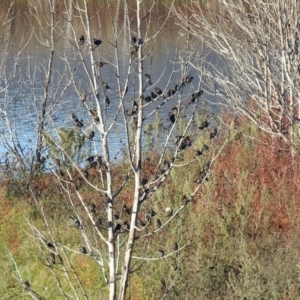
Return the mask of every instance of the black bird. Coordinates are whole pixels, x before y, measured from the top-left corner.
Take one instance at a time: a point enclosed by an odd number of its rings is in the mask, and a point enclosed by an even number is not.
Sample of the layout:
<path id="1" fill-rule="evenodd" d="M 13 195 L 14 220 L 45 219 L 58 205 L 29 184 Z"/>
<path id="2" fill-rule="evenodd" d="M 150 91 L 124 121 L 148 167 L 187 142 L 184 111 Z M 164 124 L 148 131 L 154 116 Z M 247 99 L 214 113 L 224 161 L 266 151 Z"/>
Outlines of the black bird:
<path id="1" fill-rule="evenodd" d="M 197 127 L 201 130 L 203 130 L 209 126 L 207 125 L 209 125 L 207 120 L 205 120 L 201 125 L 200 127 Z"/>
<path id="2" fill-rule="evenodd" d="M 158 250 L 159 256 L 159 257 L 163 257 L 164 255 L 164 251 L 161 249 Z"/>
<path id="3" fill-rule="evenodd" d="M 84 178 L 88 179 L 89 175 L 88 171 L 86 170 L 84 170 L 83 173 Z"/>
<path id="4" fill-rule="evenodd" d="M 188 197 L 184 195 L 181 200 L 183 206 L 184 205 L 185 206 L 186 205 L 192 200 L 188 198 L 186 198 Z"/>
<path id="5" fill-rule="evenodd" d="M 132 35 L 131 38 L 131 43 L 134 44 L 137 42 L 137 38 L 136 37 Z"/>
<path id="6" fill-rule="evenodd" d="M 95 157 L 93 156 L 91 156 L 87 158 L 86 161 L 89 161 L 91 164 L 93 162 Z"/>
<path id="7" fill-rule="evenodd" d="M 99 117 L 98 116 L 97 109 L 93 109 L 89 110 L 91 115 L 96 122 L 99 122 Z"/>
<path id="8" fill-rule="evenodd" d="M 146 102 L 148 103 L 152 101 L 152 97 L 149 95 L 144 98 L 145 102 Z"/>
<path id="9" fill-rule="evenodd" d="M 120 223 L 117 223 L 113 231 L 113 239 L 115 239 L 120 232 L 121 228 L 122 227 Z"/>
<path id="10" fill-rule="evenodd" d="M 153 92 L 151 92 L 151 95 L 152 99 L 156 99 L 158 96 Z"/>
<path id="11" fill-rule="evenodd" d="M 96 213 L 96 205 L 93 203 L 91 203 L 90 206 L 91 207 L 90 210 L 91 213 L 94 214 Z"/>
<path id="12" fill-rule="evenodd" d="M 47 247 L 55 249 L 54 243 L 51 241 L 47 241 Z"/>
<path id="13" fill-rule="evenodd" d="M 85 247 L 83 246 L 82 245 L 79 249 L 79 251 L 83 254 L 87 254 L 87 251 Z"/>
<path id="14" fill-rule="evenodd" d="M 75 124 L 78 128 L 82 128 L 84 125 L 82 120 L 78 120 L 78 118 L 75 122 Z"/>
<path id="15" fill-rule="evenodd" d="M 171 95 L 171 90 L 170 89 L 166 89 L 163 95 L 163 98 L 169 98 Z"/>
<path id="16" fill-rule="evenodd" d="M 50 260 L 53 265 L 55 264 L 55 254 L 51 252 L 50 255 Z"/>
<path id="17" fill-rule="evenodd" d="M 87 97 L 87 92 L 84 90 L 83 90 L 80 95 L 80 99 L 82 102 L 86 102 L 85 101 Z"/>
<path id="18" fill-rule="evenodd" d="M 196 98 L 197 98 L 195 94 L 193 93 L 190 97 L 188 103 L 189 104 L 191 104 L 195 102 Z"/>
<path id="19" fill-rule="evenodd" d="M 141 185 L 144 185 L 142 186 L 146 185 L 148 180 L 146 179 L 148 178 L 143 178 L 141 181 Z"/>
<path id="20" fill-rule="evenodd" d="M 95 224 L 95 226 L 99 228 L 100 226 L 101 228 L 102 221 L 101 217 L 100 219 L 99 217 Z"/>
<path id="21" fill-rule="evenodd" d="M 27 279 L 24 283 L 24 288 L 25 290 L 29 290 L 30 288 L 30 284 L 28 280 Z"/>
<path id="22" fill-rule="evenodd" d="M 155 88 L 156 92 L 159 96 L 160 95 L 162 94 L 162 90 L 160 88 L 156 87 Z"/>
<path id="23" fill-rule="evenodd" d="M 93 38 L 93 41 L 96 46 L 95 48 L 99 46 L 102 42 L 100 39 Z"/>
<path id="24" fill-rule="evenodd" d="M 217 135 L 217 128 L 213 128 L 215 129 L 210 133 L 210 139 L 212 139 L 216 137 Z"/>
<path id="25" fill-rule="evenodd" d="M 176 118 L 175 114 L 171 113 L 173 112 L 169 112 L 169 118 L 172 124 L 173 123 L 174 125 Z"/>
<path id="26" fill-rule="evenodd" d="M 209 150 L 209 147 L 205 144 L 204 144 L 201 151 L 203 152 Z"/>
<path id="27" fill-rule="evenodd" d="M 183 138 L 184 137 L 180 135 L 176 135 L 178 136 L 175 136 L 174 143 L 176 145 L 180 144 L 179 143 L 179 141 L 180 143 Z"/>
<path id="28" fill-rule="evenodd" d="M 188 83 L 192 82 L 193 78 L 192 76 L 186 76 L 183 80 L 184 83 Z"/>
<path id="29" fill-rule="evenodd" d="M 74 226 L 79 229 L 82 229 L 83 228 L 81 223 L 77 217 L 74 217 L 70 216 L 70 218 L 73 222 Z"/>
<path id="30" fill-rule="evenodd" d="M 123 88 L 120 90 L 120 94 L 121 96 L 125 96 L 127 94 L 128 90 L 128 86 L 125 87 L 127 88 Z"/>
<path id="31" fill-rule="evenodd" d="M 95 132 L 93 131 L 91 131 L 89 135 L 89 139 L 93 140 L 94 136 L 95 136 Z"/>
<path id="32" fill-rule="evenodd" d="M 78 120 L 78 119 L 75 113 L 73 111 L 72 114 L 72 118 L 74 121 Z"/>
<path id="33" fill-rule="evenodd" d="M 131 209 L 129 209 L 125 204 L 123 207 L 123 211 L 125 215 L 130 216 L 131 214 Z"/>
<path id="34" fill-rule="evenodd" d="M 150 85 L 152 85 L 151 78 L 149 74 L 145 74 L 146 80 L 146 82 Z"/>
<path id="35" fill-rule="evenodd" d="M 162 225 L 160 219 L 157 219 L 156 222 L 156 228 L 159 229 Z"/>
<path id="36" fill-rule="evenodd" d="M 196 156 L 200 156 L 204 153 L 203 152 L 199 150 L 195 150 L 195 154 Z"/>
<path id="37" fill-rule="evenodd" d="M 111 90 L 111 89 L 107 83 L 106 82 L 102 82 L 103 88 L 105 88 L 107 90 Z"/>
<path id="38" fill-rule="evenodd" d="M 176 94 L 178 87 L 178 86 L 176 83 L 174 87 L 172 90 L 172 95 Z"/>
<path id="39" fill-rule="evenodd" d="M 124 227 L 125 231 L 129 231 L 130 230 L 130 226 L 128 222 L 126 221 L 124 221 L 123 225 L 123 229 Z"/>
<path id="40" fill-rule="evenodd" d="M 108 108 L 110 105 L 110 101 L 108 96 L 105 96 L 105 103 Z"/>
<path id="41" fill-rule="evenodd" d="M 107 64 L 107 63 L 99 61 L 95 61 L 94 64 L 100 68 Z"/>
<path id="42" fill-rule="evenodd" d="M 83 45 L 85 41 L 85 38 L 82 34 L 79 38 L 79 45 Z"/>
<path id="43" fill-rule="evenodd" d="M 196 97 L 200 97 L 203 93 L 203 90 L 202 89 L 197 92 L 195 92 L 196 96 Z"/>
<path id="44" fill-rule="evenodd" d="M 173 246 L 173 250 L 176 251 L 178 250 L 178 244 L 176 241 Z"/>

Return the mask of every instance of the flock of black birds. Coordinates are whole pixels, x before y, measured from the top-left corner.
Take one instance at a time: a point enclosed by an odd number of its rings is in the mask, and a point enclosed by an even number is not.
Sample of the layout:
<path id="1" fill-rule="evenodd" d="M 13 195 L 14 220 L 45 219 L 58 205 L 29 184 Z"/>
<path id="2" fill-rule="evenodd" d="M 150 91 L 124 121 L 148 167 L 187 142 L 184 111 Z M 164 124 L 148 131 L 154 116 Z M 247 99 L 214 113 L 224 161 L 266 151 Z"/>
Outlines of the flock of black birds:
<path id="1" fill-rule="evenodd" d="M 184 85 L 192 82 L 193 78 L 192 76 L 185 76 L 178 85 L 176 83 L 173 89 L 165 89 L 164 92 L 158 87 L 154 87 L 155 92 L 151 90 L 151 94 L 147 96 L 143 96 L 143 99 L 146 103 L 155 100 L 160 97 L 169 98 L 177 93 Z M 91 168 L 107 171 L 107 167 L 103 160 L 102 156 L 98 155 L 92 155 L 86 159 L 88 166 L 84 168 L 83 172 L 84 178 L 89 179 L 89 174 L 88 170 Z M 192 145 L 192 141 L 189 136 L 183 136 L 177 135 L 175 138 L 174 143 L 180 151 L 184 150 Z M 146 212 L 143 219 L 139 218 L 138 217 L 137 224 L 143 227 L 151 223 L 152 218 L 157 214 L 152 209 Z M 130 111 L 126 110 L 126 114 L 131 117 L 133 116 L 133 124 L 135 129 L 137 128 L 137 118 L 133 115 L 137 115 L 139 107 L 138 103 L 134 100 L 132 100 L 132 107 Z M 113 230 L 114 238 L 123 230 L 125 232 L 130 230 L 130 226 L 128 222 L 124 220 L 123 227 L 119 221 L 115 225 Z M 205 180 L 208 180 L 207 175 L 211 164 L 207 162 L 200 172 L 198 178 L 193 182 L 201 183 Z M 188 99 L 188 105 L 193 104 L 200 98 L 203 93 L 203 89 L 193 93 Z M 172 124 L 175 124 L 179 111 L 177 107 L 173 107 L 169 113 L 169 119 Z M 131 41 L 132 49 L 131 56 L 136 56 L 139 48 L 136 44 L 137 40 L 135 36 L 131 36 Z M 80 129 L 84 126 L 83 119 L 79 120 L 75 113 L 73 111 L 72 118 L 76 126 Z M 74 227 L 80 230 L 83 230 L 83 226 L 78 218 L 71 216 L 70 218 L 72 221 Z M 94 121 L 99 123 L 99 117 L 96 109 L 90 109 L 89 111 Z M 195 155 L 200 156 L 210 149 L 205 143 L 201 150 L 195 150 Z M 85 102 L 87 98 L 87 93 L 84 89 L 80 95 L 80 101 Z M 209 127 L 209 123 L 206 119 L 198 128 L 203 130 Z M 124 216 L 131 216 L 131 211 L 128 207 L 124 206 L 123 209 Z M 94 38 L 92 43 L 96 46 L 94 49 L 101 45 L 102 41 L 98 39 Z M 102 80 L 102 86 L 105 91 L 111 91 L 111 89 L 107 83 Z M 183 195 L 182 201 L 182 205 L 186 205 L 192 200 Z M 147 84 L 152 85 L 151 75 L 146 73 L 145 78 Z M 102 219 L 98 218 L 94 225 L 98 228 L 102 228 Z M 210 135 L 210 139 L 217 137 L 217 128 L 214 128 Z M 156 230 L 162 227 L 161 219 L 156 218 Z M 79 45 L 81 46 L 85 44 L 85 39 L 82 34 L 79 38 Z M 95 66 L 102 68 L 106 63 L 99 61 L 95 61 Z M 87 137 L 91 140 L 93 140 L 95 136 L 95 131 L 90 131 Z M 81 246 L 78 250 L 83 254 L 87 254 L 87 251 L 85 247 Z M 50 256 L 50 261 L 55 265 L 55 256 L 52 252 Z M 124 96 L 128 90 L 128 85 L 125 89 L 120 90 L 120 94 Z M 55 159 L 56 164 L 60 170 L 61 164 L 59 159 Z M 108 107 L 110 103 L 109 98 L 105 95 L 105 102 Z M 147 179 L 143 178 L 141 183 L 143 187 L 147 184 Z M 47 245 L 50 249 L 55 247 L 53 243 L 49 241 Z M 160 249 L 159 251 L 159 257 L 164 257 L 164 251 Z M 176 242 L 173 246 L 174 251 L 178 251 L 178 245 Z M 91 208 L 91 212 L 95 214 L 96 208 L 95 204 Z M 171 165 L 167 165 L 164 169 L 168 169 Z M 169 216 L 173 214 L 172 213 L 167 215 Z"/>

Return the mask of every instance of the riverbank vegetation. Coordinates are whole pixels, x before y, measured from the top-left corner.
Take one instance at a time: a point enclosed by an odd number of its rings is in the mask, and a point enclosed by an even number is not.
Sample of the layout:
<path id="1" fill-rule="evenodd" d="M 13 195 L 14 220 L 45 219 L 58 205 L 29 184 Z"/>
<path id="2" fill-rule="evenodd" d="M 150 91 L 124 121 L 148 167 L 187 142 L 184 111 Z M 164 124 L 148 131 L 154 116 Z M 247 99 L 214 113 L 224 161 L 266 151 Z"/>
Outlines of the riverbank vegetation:
<path id="1" fill-rule="evenodd" d="M 145 238 L 136 251 L 149 260 L 144 260 L 142 265 L 137 265 L 129 283 L 128 299 L 159 299 L 164 296 L 169 299 L 195 299 L 238 298 L 295 299 L 299 297 L 299 279 L 298 256 L 299 244 L 298 235 L 300 224 L 298 216 L 300 204 L 298 195 L 299 187 L 299 159 L 290 156 L 290 152 L 278 147 L 278 143 L 268 137 L 247 122 L 239 120 L 231 132 L 223 131 L 211 145 L 210 151 L 214 151 L 214 144 L 218 144 L 226 135 L 230 134 L 228 142 L 209 174 L 208 179 L 184 209 L 183 213 L 177 216 L 171 226 L 167 224 L 160 234 L 154 235 L 151 239 Z M 48 251 L 35 242 L 34 232 L 26 220 L 35 220 L 35 224 L 42 225 L 43 219 L 27 193 L 26 182 L 11 178 L 2 181 L 1 194 L 1 248 L 3 253 L 2 260 L 2 294 L 4 298 L 25 299 L 23 288 L 12 276 L 16 270 L 11 260 L 12 255 L 25 279 L 30 279 L 31 286 L 41 296 L 60 299 L 55 281 L 50 272 L 57 272 L 63 283 L 65 275 L 59 262 L 54 265 L 49 264 Z M 68 220 L 71 213 L 67 200 L 51 174 L 33 178 L 31 187 L 38 196 L 37 202 L 43 205 L 43 212 L 50 224 L 55 224 L 56 242 L 61 242 L 68 249 L 76 249 L 67 256 L 74 265 L 90 299 L 106 297 L 107 289 L 91 253 L 85 254 L 74 253 L 84 243 L 77 229 Z M 182 204 L 182 196 L 190 194 L 202 165 L 200 157 L 195 157 L 195 148 L 191 147 L 185 151 L 175 165 L 184 165 L 173 168 L 169 177 L 155 196 L 152 207 L 156 213 L 147 232 L 155 230 L 158 218 L 163 222 L 167 218 L 165 207 L 179 208 Z M 97 195 L 88 189 L 85 183 L 80 188 L 87 202 L 95 204 L 98 216 L 104 215 L 103 204 Z M 122 211 L 122 205 L 131 206 L 130 193 L 124 190 L 122 197 L 124 203 L 119 203 L 116 209 L 124 223 L 130 217 Z M 151 174 L 153 170 L 153 163 L 158 157 L 153 153 L 144 167 L 145 172 Z M 115 164 L 115 178 L 118 182 L 118 174 L 126 173 L 123 162 Z M 157 257 L 157 250 L 163 250 L 168 257 L 154 261 L 150 260 Z M 180 252 L 174 253 L 173 247 L 183 247 Z M 123 240 L 125 233 L 121 233 L 119 240 Z M 195 146 L 202 141 L 196 140 Z M 133 187 L 130 183 L 128 190 Z"/>

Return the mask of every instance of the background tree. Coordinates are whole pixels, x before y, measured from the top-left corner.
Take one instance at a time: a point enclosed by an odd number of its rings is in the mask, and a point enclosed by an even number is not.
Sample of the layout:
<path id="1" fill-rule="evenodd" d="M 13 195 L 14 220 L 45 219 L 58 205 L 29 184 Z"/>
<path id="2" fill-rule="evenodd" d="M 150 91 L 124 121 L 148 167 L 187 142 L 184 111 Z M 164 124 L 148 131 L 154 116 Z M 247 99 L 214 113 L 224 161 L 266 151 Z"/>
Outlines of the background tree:
<path id="1" fill-rule="evenodd" d="M 299 102 L 299 6 L 296 0 L 283 1 L 279 0 L 270 2 L 262 1 L 215 1 L 202 4 L 202 1 L 193 0 L 185 5 L 185 10 L 176 9 L 176 15 L 185 20 L 184 28 L 189 28 L 190 34 L 204 42 L 206 49 L 219 57 L 211 60 L 205 74 L 205 83 L 212 94 L 216 94 L 220 99 L 219 103 L 236 113 L 236 115 L 249 120 L 272 138 L 278 138 L 284 141 L 286 147 L 292 147 L 294 142 L 298 140 Z"/>

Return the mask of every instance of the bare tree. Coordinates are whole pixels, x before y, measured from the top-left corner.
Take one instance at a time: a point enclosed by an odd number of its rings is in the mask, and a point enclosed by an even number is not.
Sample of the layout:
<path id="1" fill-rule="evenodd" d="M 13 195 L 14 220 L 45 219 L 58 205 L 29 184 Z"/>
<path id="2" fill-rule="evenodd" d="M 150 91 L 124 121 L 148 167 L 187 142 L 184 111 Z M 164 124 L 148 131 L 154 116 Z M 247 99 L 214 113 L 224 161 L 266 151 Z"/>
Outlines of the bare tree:
<path id="1" fill-rule="evenodd" d="M 46 40 L 41 40 L 49 49 L 49 59 L 43 69 L 45 79 L 39 114 L 37 157 L 42 153 L 42 137 L 51 158 L 48 163 L 60 193 L 59 205 L 65 204 L 64 214 L 70 214 L 69 223 L 82 239 L 83 243 L 76 248 L 64 242 L 57 223 L 45 211 L 44 204 L 34 190 L 33 185 L 29 186 L 34 201 L 39 210 L 44 226 L 39 226 L 27 217 L 31 232 L 27 232 L 37 243 L 43 264 L 50 269 L 61 296 L 67 299 L 71 297 L 89 299 L 88 293 L 81 279 L 80 270 L 72 260 L 71 255 L 91 255 L 101 270 L 103 279 L 109 290 L 109 299 L 126 299 L 128 282 L 132 273 L 143 266 L 138 262 L 160 260 L 174 255 L 186 247 L 187 241 L 180 245 L 176 244 L 170 254 L 161 248 L 155 257 L 136 252 L 137 245 L 158 235 L 175 221 L 176 216 L 182 212 L 207 178 L 213 164 L 224 146 L 225 140 L 203 162 L 196 158 L 210 151 L 206 143 L 201 150 L 197 150 L 192 160 L 182 164 L 177 158 L 186 151 L 193 148 L 199 134 L 214 125 L 209 137 L 213 141 L 219 132 L 213 114 L 203 116 L 203 122 L 195 127 L 198 102 L 203 98 L 202 81 L 202 71 L 195 71 L 191 62 L 196 48 L 196 42 L 191 39 L 189 33 L 182 32 L 178 38 L 175 54 L 167 58 L 159 73 L 153 70 L 153 60 L 158 59 L 153 50 L 175 4 L 167 8 L 168 14 L 157 18 L 155 1 L 148 3 L 138 0 L 131 7 L 127 2 L 122 5 L 111 6 L 109 1 L 104 5 L 110 15 L 113 35 L 105 37 L 101 32 L 100 8 L 91 14 L 87 1 L 64 1 L 60 22 L 56 17 L 56 0 L 48 0 L 47 4 L 49 8 L 46 25 L 44 29 Z M 163 223 L 157 219 L 158 226 L 154 229 L 152 225 L 156 214 L 154 198 L 175 167 L 183 167 L 193 162 L 201 164 L 201 170 L 194 182 L 196 186 L 191 194 L 183 197 L 181 206 L 167 206 L 162 210 L 166 219 Z M 72 84 L 79 108 L 68 113 L 62 128 L 47 128 L 43 124 L 49 99 L 54 99 L 54 104 L 60 100 L 62 95 L 54 92 L 59 89 L 64 82 L 63 92 Z M 144 148 L 147 125 L 159 123 L 162 139 L 157 143 L 159 151 L 148 177 L 144 177 L 146 161 Z M 121 133 L 124 146 L 123 158 L 126 174 L 118 174 L 118 168 L 112 157 L 117 147 L 112 143 L 117 128 Z M 55 88 L 52 84 L 55 57 L 66 66 L 63 78 Z M 56 57 L 55 32 L 70 45 L 71 51 L 60 52 Z M 41 2 L 37 0 L 31 3 L 32 13 L 39 21 L 42 17 L 39 9 Z M 34 297 L 39 294 L 27 282 L 26 289 Z M 165 122 L 159 121 L 158 111 L 163 115 L 162 108 L 166 108 Z M 155 22 L 158 29 L 153 33 L 150 24 Z M 105 73 L 109 67 L 113 76 L 107 77 Z M 129 203 L 122 201 L 126 190 L 127 196 Z M 87 190 L 94 195 L 93 200 L 87 194 Z M 22 279 L 20 271 L 17 278 Z"/>
<path id="2" fill-rule="evenodd" d="M 299 107 L 299 11 L 299 3 L 295 0 L 282 1 L 278 0 L 270 2 L 266 1 L 226 1 L 220 0 L 202 4 L 202 1 L 191 0 L 184 10 L 176 9 L 177 16 L 185 20 L 184 28 L 189 30 L 192 36 L 200 39 L 213 54 L 214 59 L 212 59 L 205 75 L 207 79 L 206 85 L 210 88 L 212 94 L 218 95 L 221 104 L 236 112 L 237 116 L 241 116 L 246 118 L 272 137 L 279 137 L 290 147 L 298 139 Z"/>

